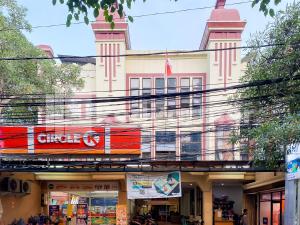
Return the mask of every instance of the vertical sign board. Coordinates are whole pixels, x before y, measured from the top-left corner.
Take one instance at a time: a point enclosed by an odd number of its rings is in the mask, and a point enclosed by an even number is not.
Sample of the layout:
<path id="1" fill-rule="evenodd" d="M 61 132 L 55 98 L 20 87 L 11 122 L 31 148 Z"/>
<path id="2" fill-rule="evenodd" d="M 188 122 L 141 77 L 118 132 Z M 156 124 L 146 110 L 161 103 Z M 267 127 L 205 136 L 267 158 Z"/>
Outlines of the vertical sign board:
<path id="1" fill-rule="evenodd" d="M 182 194 L 181 189 L 181 177 L 180 172 L 176 171 L 175 172 L 163 173 L 151 175 L 152 174 L 143 175 L 127 174 L 127 191 L 128 199 L 160 198 L 181 197 Z"/>
<path id="2" fill-rule="evenodd" d="M 117 204 L 116 207 L 116 225 L 126 225 L 128 224 L 127 219 L 127 205 Z"/>
<path id="3" fill-rule="evenodd" d="M 298 144 L 291 145 L 288 150 L 289 154 L 287 154 L 287 180 L 291 180 L 300 179 L 300 143 L 296 143 Z"/>

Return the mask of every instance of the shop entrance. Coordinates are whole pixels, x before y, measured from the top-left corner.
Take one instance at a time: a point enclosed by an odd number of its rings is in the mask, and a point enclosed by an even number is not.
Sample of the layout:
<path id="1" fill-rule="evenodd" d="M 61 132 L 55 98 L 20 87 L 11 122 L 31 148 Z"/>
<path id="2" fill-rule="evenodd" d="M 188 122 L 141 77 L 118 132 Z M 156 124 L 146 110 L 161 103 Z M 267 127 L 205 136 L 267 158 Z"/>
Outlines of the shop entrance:
<path id="1" fill-rule="evenodd" d="M 99 182 L 69 182 L 55 181 L 47 183 L 47 202 L 48 214 L 52 223 L 56 224 L 97 225 L 105 225 L 109 224 L 112 225 L 116 224 L 117 208 L 121 205 L 118 205 L 119 195 L 119 187 L 118 182 L 103 181 Z"/>
<path id="2" fill-rule="evenodd" d="M 181 187 L 182 189 L 182 196 L 178 198 L 165 198 L 143 199 L 138 199 L 134 200 L 135 210 L 137 216 L 145 215 L 150 214 L 153 219 L 159 224 L 183 224 L 188 225 L 201 224 L 202 220 L 203 205 L 202 196 L 202 192 L 200 188 L 196 184 L 192 183 L 182 183 Z"/>
<path id="3" fill-rule="evenodd" d="M 50 218 L 53 222 L 57 222 L 65 224 L 68 217 L 71 221 L 71 224 L 89 224 L 93 225 L 112 224 L 116 224 L 116 207 L 118 200 L 118 191 L 94 191 L 92 192 L 50 192 L 50 196 L 49 213 Z"/>
<path id="4" fill-rule="evenodd" d="M 104 225 L 105 224 L 116 224 L 116 207 L 118 200 L 118 191 L 94 191 L 92 192 L 50 192 L 50 196 L 49 213 L 50 218 L 53 222 L 57 222 L 65 224 L 68 217 L 71 221 L 69 223 L 78 225 L 79 224 Z"/>

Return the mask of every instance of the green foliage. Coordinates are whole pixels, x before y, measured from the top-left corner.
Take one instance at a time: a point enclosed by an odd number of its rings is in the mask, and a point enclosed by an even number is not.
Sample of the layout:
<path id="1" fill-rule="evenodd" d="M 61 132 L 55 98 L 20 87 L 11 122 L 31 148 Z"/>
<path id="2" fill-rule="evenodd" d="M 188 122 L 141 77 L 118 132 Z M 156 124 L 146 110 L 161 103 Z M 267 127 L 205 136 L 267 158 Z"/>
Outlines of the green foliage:
<path id="1" fill-rule="evenodd" d="M 271 0 L 253 0 L 252 4 L 252 8 L 253 7 L 257 5 L 259 5 L 259 10 L 263 12 L 265 15 L 269 15 L 268 14 L 273 17 L 274 17 L 275 13 L 273 9 L 268 7 L 270 4 Z M 275 5 L 277 5 L 283 0 L 275 0 L 273 1 Z"/>
<path id="2" fill-rule="evenodd" d="M 68 16 L 71 14 L 77 21 L 79 18 L 79 16 L 82 12 L 84 20 L 87 25 L 89 22 L 88 16 L 89 14 L 88 8 L 93 10 L 93 15 L 95 18 L 99 16 L 99 11 L 102 10 L 100 13 L 102 13 L 106 21 L 110 23 L 112 28 L 114 27 L 114 21 L 113 14 L 117 9 L 118 17 L 123 18 L 125 14 L 124 11 L 124 6 L 128 6 L 126 7 L 131 10 L 132 4 L 136 1 L 134 0 L 80 0 L 69 0 L 65 3 L 68 7 L 69 13 L 67 17 L 66 25 L 69 26 L 71 25 L 72 17 Z M 273 17 L 275 13 L 273 9 L 268 7 L 270 4 L 271 0 L 253 0 L 252 7 L 259 4 L 259 10 L 263 12 L 265 15 L 269 15 Z M 133 17 L 128 15 L 128 20 L 133 23 Z M 279 4 L 282 0 L 274 0 L 275 5 Z M 57 0 L 52 0 L 53 5 L 57 4 Z M 63 5 L 65 2 L 63 0 L 58 1 Z M 147 0 L 143 0 L 144 3 Z M 173 0 L 176 1 L 178 0 Z"/>
<path id="3" fill-rule="evenodd" d="M 283 82 L 256 87 L 246 88 L 238 92 L 238 98 L 251 100 L 244 101 L 238 106 L 242 108 L 244 119 L 238 139 L 239 141 L 249 140 L 253 143 L 249 146 L 249 150 L 253 151 L 254 157 L 254 162 L 273 168 L 278 166 L 278 160 L 284 160 L 285 151 L 285 147 L 292 143 L 296 143 L 300 141 L 300 90 L 299 92 L 300 81 L 300 3 L 295 3 L 286 7 L 285 12 L 279 12 L 274 18 L 274 22 L 270 23 L 263 32 L 257 33 L 252 40 L 250 40 L 249 45 L 257 45 L 257 46 L 269 44 L 274 46 L 262 49 L 260 48 L 250 50 L 247 55 L 248 63 L 246 72 L 242 79 L 242 82 L 253 82 L 259 80 L 283 78 Z"/>
<path id="4" fill-rule="evenodd" d="M 19 122 L 30 123 L 36 119 L 38 108 L 23 107 L 17 108 L 16 107 L 6 108 L 1 107 L 10 102 L 24 102 L 24 97 L 29 98 L 23 93 L 31 94 L 58 93 L 64 93 L 71 94 L 73 89 L 82 87 L 83 82 L 79 76 L 80 72 L 79 67 L 72 65 L 59 65 L 53 60 L 19 60 L 15 61 L 0 61 L 0 113 L 0 117 L 13 118 L 15 122 Z M 17 5 L 15 0 L 0 0 L 0 29 L 15 28 L 0 32 L 0 58 L 10 57 L 14 58 L 21 57 L 38 57 L 45 56 L 44 52 L 32 45 L 26 38 L 19 29 L 21 27 L 27 27 L 30 31 L 30 26 L 25 19 L 25 9 Z M 38 99 L 33 97 L 26 101 L 40 101 L 45 97 L 41 96 Z"/>
<path id="5" fill-rule="evenodd" d="M 93 13 L 94 18 L 98 17 L 100 12 L 104 17 L 106 22 L 110 23 L 113 30 L 115 23 L 114 13 L 117 12 L 119 18 L 124 18 L 125 14 L 124 9 L 126 7 L 131 10 L 132 5 L 136 0 L 69 0 L 65 2 L 61 0 L 60 3 L 63 4 L 67 4 L 69 13 L 67 17 L 66 25 L 70 27 L 72 19 L 69 15 L 73 15 L 73 17 L 77 20 L 79 19 L 79 15 L 82 14 L 85 22 L 87 25 L 90 22 L 89 17 L 89 10 L 92 10 L 92 15 Z M 133 17 L 128 15 L 128 20 L 133 23 Z M 56 0 L 52 0 L 52 5 L 56 5 L 57 1 Z M 147 0 L 143 0 L 144 3 Z M 178 1 L 174 0 L 172 1 Z"/>

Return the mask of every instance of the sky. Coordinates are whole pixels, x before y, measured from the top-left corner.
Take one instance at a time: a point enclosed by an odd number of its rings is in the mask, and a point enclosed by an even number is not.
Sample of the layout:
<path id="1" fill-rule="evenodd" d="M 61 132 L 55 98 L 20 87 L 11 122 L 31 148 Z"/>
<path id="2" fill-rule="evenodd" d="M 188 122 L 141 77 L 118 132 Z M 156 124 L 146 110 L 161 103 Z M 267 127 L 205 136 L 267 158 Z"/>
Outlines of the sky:
<path id="1" fill-rule="evenodd" d="M 135 50 L 187 50 L 198 49 L 206 23 L 212 9 L 215 4 L 216 0 L 178 0 L 177 2 L 169 0 L 147 0 L 144 4 L 142 0 L 136 0 L 131 9 L 126 11 L 131 16 L 170 11 L 211 6 L 211 8 L 177 13 L 135 18 L 133 23 L 129 23 L 129 27 L 131 43 L 131 48 Z M 55 55 L 60 54 L 84 56 L 85 55 L 96 55 L 94 35 L 90 25 L 80 24 L 73 24 L 69 27 L 64 26 L 45 28 L 33 28 L 31 33 L 24 33 L 34 45 L 45 44 L 49 45 L 53 48 Z M 27 8 L 27 19 L 32 26 L 59 24 L 65 23 L 68 11 L 67 6 L 58 4 L 53 7 L 52 0 L 17 0 L 17 2 Z M 229 6 L 225 8 L 235 8 L 239 10 L 241 19 L 246 20 L 247 24 L 242 36 L 244 46 L 246 42 L 255 32 L 264 29 L 268 22 L 272 21 L 271 17 L 266 17 L 258 10 L 258 6 L 252 8 L 250 2 Z M 278 6 L 274 6 L 275 11 L 285 9 L 287 3 L 293 2 L 295 0 L 283 0 Z M 227 0 L 227 4 L 245 2 L 248 0 Z M 90 19 L 94 19 L 91 14 Z"/>

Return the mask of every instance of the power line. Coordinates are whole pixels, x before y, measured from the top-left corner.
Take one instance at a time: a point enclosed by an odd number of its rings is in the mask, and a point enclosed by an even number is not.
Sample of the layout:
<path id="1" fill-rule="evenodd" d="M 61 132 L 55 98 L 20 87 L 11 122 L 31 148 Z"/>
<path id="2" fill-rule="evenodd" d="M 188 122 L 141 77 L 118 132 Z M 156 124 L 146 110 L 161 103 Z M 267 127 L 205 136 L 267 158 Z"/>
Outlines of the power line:
<path id="1" fill-rule="evenodd" d="M 50 98 L 54 98 L 49 96 L 55 96 L 55 99 L 86 99 L 95 98 L 95 96 L 87 97 L 81 97 L 80 95 L 83 94 L 83 95 L 88 94 L 92 95 L 98 93 L 110 93 L 110 91 L 106 91 L 102 90 L 104 91 L 77 91 L 73 94 L 78 94 L 79 96 L 73 97 L 75 96 L 67 96 L 66 93 L 44 92 L 46 93 L 21 93 L 12 95 L 8 93 L 2 92 L 1 96 L 0 94 L 0 99 L 16 99 L 16 96 L 21 96 L 21 98 L 17 98 L 17 100 L 35 99 L 33 98 L 37 96 L 39 96 L 36 98 L 40 99 L 41 95 L 44 99 Z M 133 90 L 137 91 L 148 90 L 154 91 L 163 89 L 164 88 L 152 87 L 150 88 L 139 88 L 121 89 L 117 89 L 112 91 L 115 92 L 124 92 Z M 201 87 L 202 88 L 208 86 L 213 86 L 224 85 L 224 82 L 220 83 L 210 83 L 204 84 L 204 83 L 193 86 L 194 85 L 190 85 L 190 88 L 197 87 L 197 88 Z M 163 74 L 159 74 L 157 75 L 161 75 L 161 77 L 145 78 L 146 79 L 165 79 Z M 193 76 L 192 77 L 193 73 L 191 73 L 191 78 L 194 79 L 200 79 L 204 80 L 202 76 Z M 228 82 L 225 84 L 237 84 L 242 83 L 237 81 L 235 82 Z M 173 88 L 179 89 L 183 86 L 176 86 Z M 131 79 L 141 79 L 139 78 L 128 78 Z M 171 76 L 167 78 L 175 78 Z M 33 96 L 31 97 L 23 97 L 25 96 Z M 187 77 L 183 77 L 184 80 Z M 64 97 L 59 97 L 61 96 L 66 96 Z M 176 75 L 176 73 L 173 74 Z M 82 78 L 81 75 L 80 78 Z"/>
<path id="2" fill-rule="evenodd" d="M 161 15 L 173 14 L 178 13 L 191 11 L 195 11 L 213 8 L 216 6 L 203 6 L 205 7 L 189 8 L 180 10 L 168 11 L 151 13 L 147 14 L 135 15 L 131 16 L 134 18 L 140 18 L 152 16 Z M 60 23 L 58 24 L 41 25 L 33 26 L 30 28 L 32 29 L 47 28 L 58 27 L 62 26 L 66 27 L 66 23 Z M 228 6 L 239 5 L 243 4 L 250 3 L 253 1 L 251 0 L 249 1 L 244 1 L 240 2 L 232 3 L 225 4 Z M 0 32 L 5 31 L 10 31 L 18 29 L 21 30 L 28 29 L 24 27 L 20 27 L 18 28 L 4 28 L 0 30 Z M 74 25 L 85 24 L 85 22 L 83 21 L 76 21 L 71 23 Z M 91 21 L 91 23 L 97 22 L 96 21 L 96 20 Z M 125 18 L 127 18 L 126 15 Z"/>
<path id="3" fill-rule="evenodd" d="M 49 102 L 43 102 L 21 103 L 14 103 L 0 104 L 0 106 L 18 107 L 23 106 L 43 106 L 47 103 L 48 106 L 55 105 L 81 104 L 100 103 L 125 102 L 135 100 L 139 100 L 162 99 L 170 97 L 185 96 L 193 95 L 210 93 L 219 91 L 223 91 L 234 90 L 253 87 L 257 87 L 267 85 L 280 83 L 286 81 L 293 79 L 294 80 L 300 80 L 300 75 L 294 75 L 296 76 L 286 78 L 282 77 L 271 79 L 262 80 L 258 80 L 247 83 L 235 85 L 219 88 L 214 88 L 203 90 L 198 91 L 180 92 L 161 94 L 152 95 L 132 96 L 109 97 L 100 99 L 92 99 L 88 101 L 84 100 L 85 101 L 60 102 L 62 101 L 56 102 L 53 101 Z"/>
<path id="4" fill-rule="evenodd" d="M 161 56 L 166 54 L 165 50 L 164 52 L 145 53 L 127 54 L 104 55 L 99 55 L 77 56 L 58 56 L 48 57 L 44 56 L 38 57 L 6 57 L 0 58 L 0 61 L 11 61 L 30 60 L 45 60 L 62 59 L 66 58 L 71 59 L 93 58 L 102 58 L 125 57 L 136 56 L 134 57 L 145 56 Z M 253 49 L 264 48 L 268 47 L 283 46 L 287 44 L 285 43 L 276 43 L 272 44 L 256 45 L 249 46 L 229 47 L 225 48 L 207 49 L 188 50 L 184 50 L 172 51 L 168 52 L 169 56 L 172 56 L 182 54 L 200 53 L 205 52 L 210 52 L 221 51 L 239 49 Z M 291 46 L 299 45 L 299 43 L 292 43 Z"/>

